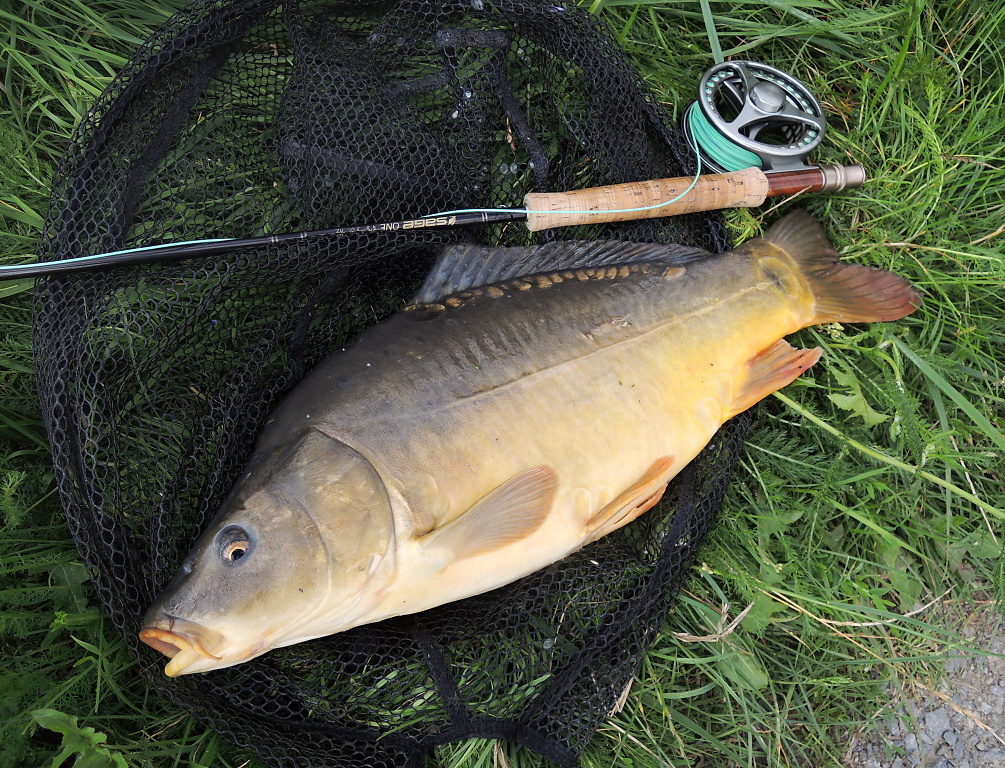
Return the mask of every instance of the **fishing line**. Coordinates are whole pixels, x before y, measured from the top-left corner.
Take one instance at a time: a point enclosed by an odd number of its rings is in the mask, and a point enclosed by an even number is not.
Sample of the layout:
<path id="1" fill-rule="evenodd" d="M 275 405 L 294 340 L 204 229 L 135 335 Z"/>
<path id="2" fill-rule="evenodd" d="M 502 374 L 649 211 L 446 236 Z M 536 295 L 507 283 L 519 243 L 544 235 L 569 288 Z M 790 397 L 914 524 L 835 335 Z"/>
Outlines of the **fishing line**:
<path id="1" fill-rule="evenodd" d="M 651 205 L 632 208 L 615 208 L 590 211 L 578 210 L 556 210 L 548 209 L 547 214 L 584 214 L 605 215 L 609 214 L 645 212 L 668 206 L 681 200 L 694 189 L 700 179 L 702 168 L 702 156 L 696 141 L 692 138 L 691 145 L 695 153 L 696 161 L 696 172 L 689 186 L 674 198 Z M 442 216 L 466 213 L 493 213 L 499 211 L 511 211 L 526 214 L 533 212 L 528 209 L 460 209 L 433 214 L 429 216 Z"/>
<path id="2" fill-rule="evenodd" d="M 735 171 L 752 167 L 763 168 L 762 159 L 756 154 L 733 143 L 710 124 L 696 101 L 691 105 L 686 114 L 687 128 L 693 140 L 710 159 L 723 171 Z"/>

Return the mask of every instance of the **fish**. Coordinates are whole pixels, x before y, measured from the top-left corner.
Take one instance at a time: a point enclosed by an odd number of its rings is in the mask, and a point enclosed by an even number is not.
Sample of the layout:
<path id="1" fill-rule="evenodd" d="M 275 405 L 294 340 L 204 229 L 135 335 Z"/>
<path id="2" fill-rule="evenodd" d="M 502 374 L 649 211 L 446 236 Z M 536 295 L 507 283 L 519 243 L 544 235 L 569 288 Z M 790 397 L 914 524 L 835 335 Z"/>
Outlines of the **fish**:
<path id="1" fill-rule="evenodd" d="M 618 242 L 558 241 L 531 247 L 447 246 L 413 302 L 319 363 L 271 412 L 246 467 L 218 512 L 143 619 L 139 639 L 169 658 L 164 671 L 170 677 L 230 667 L 278 648 L 481 594 L 530 574 L 633 521 L 657 503 L 671 479 L 699 453 L 723 423 L 794 380 L 820 359 L 822 349 L 795 349 L 783 337 L 814 324 L 896 321 L 920 307 L 920 293 L 909 281 L 887 270 L 841 262 L 819 223 L 803 210 L 784 217 L 764 234 L 720 255 L 688 247 Z"/>

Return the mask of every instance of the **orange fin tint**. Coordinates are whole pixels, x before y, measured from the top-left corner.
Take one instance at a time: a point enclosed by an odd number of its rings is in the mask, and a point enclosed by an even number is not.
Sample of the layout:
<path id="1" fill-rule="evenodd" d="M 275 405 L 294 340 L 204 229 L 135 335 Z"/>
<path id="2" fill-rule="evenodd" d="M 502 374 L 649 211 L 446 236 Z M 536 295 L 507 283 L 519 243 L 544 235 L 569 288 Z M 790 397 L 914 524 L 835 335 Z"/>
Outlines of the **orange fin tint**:
<path id="1" fill-rule="evenodd" d="M 662 496 L 670 480 L 676 473 L 675 467 L 676 459 L 672 455 L 658 459 L 639 480 L 610 502 L 593 516 L 585 527 L 587 535 L 584 544 L 594 541 L 633 521 L 658 503 Z"/>
<path id="2" fill-rule="evenodd" d="M 822 353 L 822 348 L 807 349 L 795 349 L 784 339 L 780 339 L 753 357 L 747 364 L 747 376 L 740 389 L 736 394 L 725 417 L 727 419 L 748 409 L 768 395 L 789 384 L 819 359 Z"/>
<path id="3" fill-rule="evenodd" d="M 833 248 L 819 223 L 803 210 L 797 210 L 784 217 L 767 231 L 763 239 L 786 252 L 799 266 L 810 285 L 815 297 L 815 315 L 811 324 L 834 322 L 872 322 L 897 320 L 915 311 L 921 304 L 920 294 L 908 280 L 882 269 L 860 265 L 839 263 L 840 255 Z"/>
<path id="4" fill-rule="evenodd" d="M 486 553 L 521 540 L 535 531 L 544 521 L 552 509 L 558 486 L 558 475 L 552 467 L 538 466 L 520 472 L 487 494 L 456 519 L 420 539 L 430 546 L 445 550 L 456 560 Z"/>
<path id="5" fill-rule="evenodd" d="M 909 281 L 893 273 L 877 268 L 854 264 L 836 264 L 833 268 L 808 274 L 816 298 L 814 323 L 841 322 L 847 323 L 888 321 L 897 320 L 914 312 L 921 304 L 920 294 Z"/>

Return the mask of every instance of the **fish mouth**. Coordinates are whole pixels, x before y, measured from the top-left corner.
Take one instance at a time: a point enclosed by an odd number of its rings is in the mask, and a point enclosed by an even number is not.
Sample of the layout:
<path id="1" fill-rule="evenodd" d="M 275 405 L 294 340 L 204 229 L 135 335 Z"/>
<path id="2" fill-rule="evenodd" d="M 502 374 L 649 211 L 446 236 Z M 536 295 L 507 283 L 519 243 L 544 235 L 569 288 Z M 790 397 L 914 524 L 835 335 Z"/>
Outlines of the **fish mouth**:
<path id="1" fill-rule="evenodd" d="M 181 674 L 200 658 L 216 662 L 222 661 L 222 657 L 211 652 L 207 646 L 216 650 L 223 640 L 223 635 L 194 623 L 174 616 L 165 615 L 150 626 L 144 627 L 139 633 L 139 640 L 168 657 L 170 661 L 165 668 L 165 674 L 171 678 Z"/>

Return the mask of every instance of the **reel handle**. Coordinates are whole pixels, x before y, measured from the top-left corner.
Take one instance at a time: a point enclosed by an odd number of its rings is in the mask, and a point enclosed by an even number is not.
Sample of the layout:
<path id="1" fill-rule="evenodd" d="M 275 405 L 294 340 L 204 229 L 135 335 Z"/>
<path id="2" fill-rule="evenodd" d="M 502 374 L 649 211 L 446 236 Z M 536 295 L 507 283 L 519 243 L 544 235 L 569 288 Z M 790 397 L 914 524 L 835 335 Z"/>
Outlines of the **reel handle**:
<path id="1" fill-rule="evenodd" d="M 734 207 L 755 207 L 762 204 L 767 197 L 813 191 L 835 192 L 860 186 L 867 176 L 861 165 L 814 168 L 768 173 L 754 167 L 732 172 L 703 175 L 689 192 L 679 200 L 666 205 L 659 205 L 678 196 L 691 185 L 693 178 L 687 177 L 636 182 L 557 193 L 530 193 L 523 198 L 523 207 L 528 211 L 526 225 L 531 232 L 558 227 L 653 218 Z"/>

